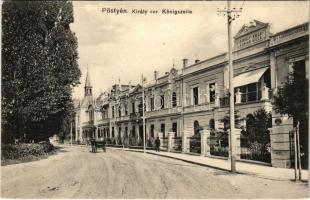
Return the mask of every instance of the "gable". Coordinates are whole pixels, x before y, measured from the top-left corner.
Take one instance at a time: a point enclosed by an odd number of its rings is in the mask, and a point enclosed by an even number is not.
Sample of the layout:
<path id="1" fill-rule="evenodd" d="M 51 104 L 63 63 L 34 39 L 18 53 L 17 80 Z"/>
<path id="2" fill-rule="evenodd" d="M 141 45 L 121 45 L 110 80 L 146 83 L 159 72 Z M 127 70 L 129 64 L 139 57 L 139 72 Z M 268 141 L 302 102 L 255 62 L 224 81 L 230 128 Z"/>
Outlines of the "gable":
<path id="1" fill-rule="evenodd" d="M 255 20 L 248 25 L 243 25 L 243 26 L 239 31 L 234 38 L 234 50 L 239 50 L 244 49 L 249 47 L 263 42 L 268 40 L 271 34 L 269 24 Z"/>
<path id="2" fill-rule="evenodd" d="M 255 31 L 266 27 L 270 25 L 268 23 L 264 23 L 257 20 L 254 20 L 252 21 L 248 24 L 243 25 L 242 27 L 235 36 L 234 38 L 238 38 L 242 36 L 250 33 Z"/>

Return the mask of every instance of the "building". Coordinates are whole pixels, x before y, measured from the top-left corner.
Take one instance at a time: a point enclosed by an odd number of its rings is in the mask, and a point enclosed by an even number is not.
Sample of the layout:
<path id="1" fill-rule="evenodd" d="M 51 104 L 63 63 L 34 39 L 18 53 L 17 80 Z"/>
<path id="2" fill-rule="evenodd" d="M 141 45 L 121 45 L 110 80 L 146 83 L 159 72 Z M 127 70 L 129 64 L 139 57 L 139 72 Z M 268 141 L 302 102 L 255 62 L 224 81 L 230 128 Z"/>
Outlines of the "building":
<path id="1" fill-rule="evenodd" d="M 228 89 L 229 85 L 228 62 L 228 56 L 226 52 L 217 56 L 200 61 L 196 60 L 190 65 L 188 59 L 184 59 L 182 69 L 177 69 L 173 66 L 170 71 L 159 77 L 157 72 L 154 73 L 154 81 L 145 85 L 114 85 L 111 90 L 101 97 L 99 109 L 93 107 L 94 101 L 92 96 L 89 76 L 87 75 L 85 87 L 85 96 L 77 108 L 77 123 L 76 138 L 83 142 L 87 137 L 108 138 L 114 144 L 139 145 L 143 143 L 143 115 L 142 95 L 144 89 L 145 95 L 145 112 L 147 145 L 151 146 L 155 137 L 159 136 L 166 146 L 169 131 L 175 141 L 182 141 L 182 152 L 190 151 L 195 136 L 205 133 L 210 137 L 210 130 L 221 130 L 226 127 L 225 120 L 229 113 L 229 102 Z M 233 57 L 235 97 L 235 108 L 241 120 L 241 127 L 246 127 L 247 120 L 253 117 L 253 113 L 261 109 L 272 113 L 272 124 L 269 128 L 268 137 L 270 164 L 277 167 L 290 167 L 292 158 L 292 145 L 289 133 L 292 129 L 293 120 L 275 113 L 271 101 L 278 86 L 285 82 L 289 72 L 296 66 L 305 73 L 308 79 L 309 59 L 309 26 L 308 22 L 274 34 L 270 33 L 270 24 L 255 20 L 248 25 L 244 25 L 234 37 Z M 212 151 L 219 147 L 225 149 L 225 139 L 218 139 Z M 239 151 L 241 156 L 247 148 L 241 145 Z M 302 146 L 308 146 L 308 140 L 301 140 Z M 303 139 L 309 133 L 301 133 Z M 245 138 L 241 133 L 240 140 Z M 185 143 L 187 139 L 191 142 Z M 210 138 L 210 146 L 212 142 Z"/>

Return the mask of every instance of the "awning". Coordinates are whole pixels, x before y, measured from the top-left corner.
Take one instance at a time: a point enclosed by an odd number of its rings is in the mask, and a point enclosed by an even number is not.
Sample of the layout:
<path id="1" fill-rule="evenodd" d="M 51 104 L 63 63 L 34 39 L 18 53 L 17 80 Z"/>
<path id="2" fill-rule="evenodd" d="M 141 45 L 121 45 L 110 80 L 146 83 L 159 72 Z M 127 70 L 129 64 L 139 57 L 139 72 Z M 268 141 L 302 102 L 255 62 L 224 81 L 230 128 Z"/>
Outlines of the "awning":
<path id="1" fill-rule="evenodd" d="M 235 77 L 234 77 L 233 81 L 234 87 L 238 87 L 258 82 L 259 80 L 265 72 L 269 67 L 264 67 L 266 68 L 262 68 L 255 70 L 243 73 Z"/>

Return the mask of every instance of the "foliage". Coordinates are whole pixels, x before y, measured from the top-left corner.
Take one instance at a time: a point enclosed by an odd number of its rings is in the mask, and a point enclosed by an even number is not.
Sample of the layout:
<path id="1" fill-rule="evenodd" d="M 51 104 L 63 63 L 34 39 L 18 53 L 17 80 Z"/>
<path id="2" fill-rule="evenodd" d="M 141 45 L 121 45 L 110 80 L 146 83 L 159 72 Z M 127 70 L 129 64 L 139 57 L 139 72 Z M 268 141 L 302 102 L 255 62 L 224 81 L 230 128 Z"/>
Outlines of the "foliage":
<path id="1" fill-rule="evenodd" d="M 25 161 L 30 160 L 49 154 L 53 152 L 54 148 L 52 144 L 48 142 L 43 142 L 45 143 L 33 144 L 29 143 L 11 144 L 5 144 L 1 145 L 1 159 L 2 163 L 4 162 L 8 162 L 8 160 L 16 160 Z"/>
<path id="2" fill-rule="evenodd" d="M 77 40 L 74 34 L 70 29 L 69 25 L 73 22 L 73 7 L 71 2 L 63 1 L 5 1 L 2 6 L 2 119 L 2 142 L 10 142 L 17 138 L 25 141 L 34 140 L 36 141 L 45 140 L 65 127 L 63 120 L 71 116 L 73 105 L 71 95 L 73 87 L 79 84 L 80 71 L 78 67 Z"/>
<path id="3" fill-rule="evenodd" d="M 266 162 L 270 162 L 270 136 L 268 128 L 272 127 L 272 118 L 271 113 L 265 112 L 267 111 L 263 109 L 259 109 L 251 115 L 247 115 L 246 127 L 246 131 L 243 131 L 241 137 L 241 147 L 247 148 L 249 150 L 250 154 L 243 154 L 242 153 L 241 158 L 261 161 Z"/>
<path id="4" fill-rule="evenodd" d="M 147 147 L 155 147 L 155 138 L 151 137 L 147 140 Z"/>
<path id="5" fill-rule="evenodd" d="M 235 126 L 236 128 L 240 128 L 240 123 L 243 119 L 241 118 L 240 113 L 239 111 L 235 110 L 234 114 L 235 122 Z M 224 124 L 224 129 L 226 132 L 229 128 L 230 130 L 230 116 L 225 115 L 223 119 L 221 119 L 221 122 L 225 123 Z"/>
<path id="6" fill-rule="evenodd" d="M 295 68 L 299 66 L 293 66 L 293 72 L 289 73 L 287 80 L 285 83 L 277 88 L 277 92 L 274 97 L 274 101 L 273 103 L 275 107 L 276 112 L 282 114 L 286 114 L 290 117 L 293 117 L 296 121 L 304 117 L 302 116 L 308 116 L 308 90 L 309 88 L 308 81 L 303 70 Z"/>

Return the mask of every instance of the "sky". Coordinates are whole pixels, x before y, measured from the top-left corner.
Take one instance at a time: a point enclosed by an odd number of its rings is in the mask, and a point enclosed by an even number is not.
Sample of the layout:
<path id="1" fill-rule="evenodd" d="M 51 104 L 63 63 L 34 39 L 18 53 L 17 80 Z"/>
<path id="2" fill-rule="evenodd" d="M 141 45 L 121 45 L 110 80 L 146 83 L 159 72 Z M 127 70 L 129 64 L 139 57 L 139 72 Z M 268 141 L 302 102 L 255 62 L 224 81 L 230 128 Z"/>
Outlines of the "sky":
<path id="1" fill-rule="evenodd" d="M 151 82 L 154 78 L 154 70 L 159 71 L 159 76 L 170 70 L 174 63 L 177 69 L 182 69 L 182 58 L 189 58 L 189 64 L 193 64 L 195 59 L 204 60 L 227 51 L 227 17 L 218 14 L 217 9 L 224 9 L 228 6 L 225 1 L 171 2 L 124 2 L 74 1 L 74 22 L 71 27 L 78 39 L 79 66 L 82 73 L 79 86 L 74 89 L 73 98 L 82 98 L 84 94 L 85 77 L 88 68 L 95 97 L 115 84 L 130 84 L 138 84 L 141 80 L 142 73 L 146 78 L 147 82 Z M 263 2 L 233 1 L 231 7 L 237 9 L 242 8 L 242 12 L 239 17 L 234 20 L 232 26 L 232 34 L 235 35 L 242 26 L 255 19 L 270 24 L 272 34 L 297 25 L 309 21 L 309 1 L 267 1 Z M 161 14 L 161 9 L 190 10 L 193 14 Z M 158 10 L 159 14 L 132 14 L 131 9 Z M 119 9 L 127 9 L 128 14 L 119 14 L 102 12 L 102 8 Z"/>

